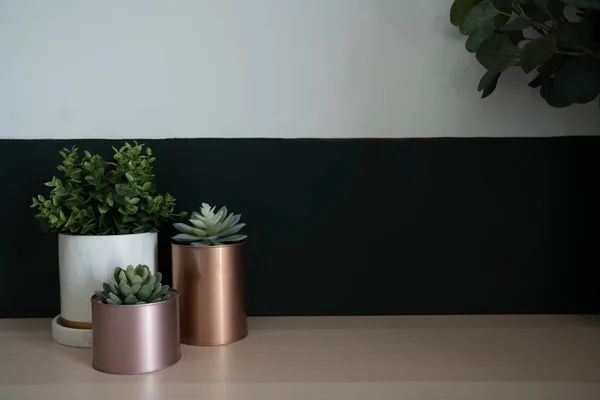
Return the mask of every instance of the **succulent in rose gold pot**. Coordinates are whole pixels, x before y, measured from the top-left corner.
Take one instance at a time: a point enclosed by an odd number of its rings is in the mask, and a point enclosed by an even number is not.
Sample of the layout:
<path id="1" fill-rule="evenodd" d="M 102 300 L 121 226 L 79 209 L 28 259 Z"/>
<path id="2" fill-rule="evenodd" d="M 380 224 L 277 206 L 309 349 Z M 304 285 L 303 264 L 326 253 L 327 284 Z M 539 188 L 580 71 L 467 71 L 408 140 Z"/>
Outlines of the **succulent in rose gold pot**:
<path id="1" fill-rule="evenodd" d="M 179 292 L 161 283 L 162 277 L 161 273 L 152 274 L 147 266 L 141 264 L 136 267 L 130 265 L 125 269 L 118 267 L 114 270 L 114 280 L 103 283 L 103 290 L 98 290 L 92 298 L 93 354 L 93 367 L 99 371 L 114 374 L 135 374 L 151 372 L 166 368 L 176 363 L 181 358 L 179 324 Z"/>

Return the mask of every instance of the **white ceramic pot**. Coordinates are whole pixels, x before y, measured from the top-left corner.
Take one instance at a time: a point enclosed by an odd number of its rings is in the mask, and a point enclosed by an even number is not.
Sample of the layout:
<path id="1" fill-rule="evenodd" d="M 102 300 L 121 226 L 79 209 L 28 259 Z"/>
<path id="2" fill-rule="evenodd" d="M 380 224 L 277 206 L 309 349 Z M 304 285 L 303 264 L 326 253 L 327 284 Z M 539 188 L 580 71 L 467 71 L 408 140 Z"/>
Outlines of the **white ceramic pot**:
<path id="1" fill-rule="evenodd" d="M 142 233 L 138 234 L 91 236 L 58 234 L 61 310 L 61 318 L 63 327 L 70 328 L 91 326 L 91 310 L 90 299 L 95 290 L 101 290 L 102 283 L 112 279 L 114 268 L 142 264 L 147 265 L 152 273 L 156 272 L 158 263 L 157 258 L 157 233 Z M 67 343 L 62 339 L 57 341 L 63 344 L 81 346 L 81 343 Z"/>

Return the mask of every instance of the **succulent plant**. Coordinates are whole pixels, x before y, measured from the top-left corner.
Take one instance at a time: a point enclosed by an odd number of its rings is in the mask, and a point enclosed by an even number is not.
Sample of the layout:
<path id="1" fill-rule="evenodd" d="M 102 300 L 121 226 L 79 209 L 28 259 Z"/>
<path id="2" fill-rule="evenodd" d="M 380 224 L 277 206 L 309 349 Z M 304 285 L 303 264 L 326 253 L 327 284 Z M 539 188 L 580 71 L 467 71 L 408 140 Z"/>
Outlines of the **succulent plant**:
<path id="1" fill-rule="evenodd" d="M 174 223 L 173 225 L 180 233 L 172 238 L 174 241 L 195 246 L 208 246 L 239 242 L 247 238 L 247 235 L 237 234 L 246 224 L 239 222 L 241 215 L 232 213 L 228 214 L 227 208 L 223 205 L 215 214 L 215 207 L 203 202 L 199 213 L 194 211 L 189 220 L 192 226 L 182 223 Z"/>
<path id="2" fill-rule="evenodd" d="M 103 283 L 103 291 L 95 291 L 96 295 L 103 300 L 104 303 L 122 305 L 129 305 L 151 303 L 159 302 L 170 298 L 169 289 L 169 285 L 161 285 L 162 275 L 160 272 L 152 274 L 146 265 L 139 265 L 134 268 L 132 264 L 125 269 L 118 267 L 114 269 L 114 281 L 111 281 Z"/>

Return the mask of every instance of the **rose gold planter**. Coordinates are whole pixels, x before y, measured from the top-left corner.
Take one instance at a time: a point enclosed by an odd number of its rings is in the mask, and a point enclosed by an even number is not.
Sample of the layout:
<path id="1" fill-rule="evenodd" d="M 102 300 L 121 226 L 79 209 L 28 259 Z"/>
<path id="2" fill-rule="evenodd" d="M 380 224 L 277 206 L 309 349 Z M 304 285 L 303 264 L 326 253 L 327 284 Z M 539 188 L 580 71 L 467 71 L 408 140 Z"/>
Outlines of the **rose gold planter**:
<path id="1" fill-rule="evenodd" d="M 93 367 L 102 372 L 113 374 L 138 374 L 156 371 L 170 366 L 178 362 L 181 356 L 180 349 L 179 317 L 178 306 L 180 296 L 178 291 L 170 289 L 172 297 L 168 300 L 156 303 L 137 305 L 117 305 L 105 304 L 96 296 L 92 296 L 93 354 Z"/>
<path id="2" fill-rule="evenodd" d="M 180 310 L 181 314 L 181 335 L 182 343 L 193 345 L 221 345 L 237 341 L 245 337 L 248 332 L 244 296 L 243 251 L 244 242 L 236 244 L 219 246 L 189 246 L 172 243 L 173 287 L 181 292 Z"/>

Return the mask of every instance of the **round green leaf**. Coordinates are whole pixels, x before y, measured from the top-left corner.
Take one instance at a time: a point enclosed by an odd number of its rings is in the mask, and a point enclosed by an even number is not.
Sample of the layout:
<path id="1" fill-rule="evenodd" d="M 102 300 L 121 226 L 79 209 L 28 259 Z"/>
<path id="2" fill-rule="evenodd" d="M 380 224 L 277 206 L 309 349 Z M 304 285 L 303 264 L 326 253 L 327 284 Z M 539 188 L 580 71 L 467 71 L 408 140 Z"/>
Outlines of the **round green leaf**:
<path id="1" fill-rule="evenodd" d="M 503 14 L 497 15 L 494 19 L 496 26 L 502 26 L 506 24 L 511 18 L 505 14 L 512 14 L 512 0 L 493 0 L 493 3 L 497 10 L 501 11 Z"/>
<path id="2" fill-rule="evenodd" d="M 450 12 L 450 20 L 452 24 L 456 26 L 460 26 L 468 12 L 472 9 L 479 0 L 455 0 L 451 7 Z"/>
<path id="3" fill-rule="evenodd" d="M 465 35 L 470 35 L 481 25 L 492 21 L 498 15 L 498 11 L 492 2 L 488 0 L 484 0 L 473 7 L 465 17 L 464 20 L 460 26 L 460 32 Z"/>
<path id="4" fill-rule="evenodd" d="M 559 44 L 561 48 L 574 51 L 578 51 L 580 49 L 575 45 L 579 45 L 585 47 L 590 47 L 593 41 L 592 36 L 593 29 L 589 26 L 589 22 L 585 19 L 578 22 L 568 22 L 560 24 L 555 31 L 559 39 Z"/>
<path id="5" fill-rule="evenodd" d="M 487 71 L 483 76 L 479 82 L 477 90 L 481 91 L 491 86 L 491 85 L 495 86 L 495 81 L 496 83 L 500 75 L 500 72 L 492 71 Z"/>
<path id="6" fill-rule="evenodd" d="M 557 92 L 555 86 L 555 78 L 549 78 L 544 81 L 542 85 L 540 90 L 540 94 L 549 105 L 556 108 L 561 108 L 566 107 L 572 104 L 572 103 L 563 98 L 560 93 Z"/>
<path id="7" fill-rule="evenodd" d="M 537 76 L 530 82 L 528 84 L 529 87 L 534 88 L 540 87 L 550 76 L 548 73 L 544 72 L 539 72 Z"/>
<path id="8" fill-rule="evenodd" d="M 535 78 L 527 85 L 534 88 L 540 87 L 546 80 L 554 75 L 564 64 L 567 56 L 562 55 L 558 54 L 554 54 L 551 58 L 542 64 L 537 70 L 538 74 L 536 78 Z"/>
<path id="9" fill-rule="evenodd" d="M 564 3 L 571 7 L 584 8 L 600 10 L 600 0 L 563 0 Z"/>
<path id="10" fill-rule="evenodd" d="M 587 103 L 595 99 L 600 93 L 600 64 L 592 59 L 585 57 L 578 57 L 563 66 L 555 76 L 554 85 L 555 92 L 567 102 L 572 103 Z"/>
<path id="11" fill-rule="evenodd" d="M 565 5 L 563 0 L 548 0 L 546 4 L 545 8 L 541 8 L 533 2 L 529 1 L 521 5 L 522 8 L 527 16 L 534 21 L 540 23 L 548 21 L 552 18 L 557 19 L 563 15 L 564 11 Z"/>
<path id="12" fill-rule="evenodd" d="M 508 36 L 501 34 L 496 34 L 484 41 L 479 48 L 476 55 L 478 62 L 488 70 L 499 72 L 505 71 L 519 55 L 517 48 L 511 41 Z"/>
<path id="13" fill-rule="evenodd" d="M 508 32 L 521 31 L 528 28 L 532 25 L 532 21 L 528 19 L 523 18 L 519 18 L 512 21 L 511 21 L 499 29 L 504 32 Z"/>
<path id="14" fill-rule="evenodd" d="M 522 68 L 525 73 L 528 73 L 539 67 L 553 55 L 556 49 L 557 41 L 557 37 L 553 33 L 528 42 L 523 48 L 520 54 L 520 59 Z"/>
<path id="15" fill-rule="evenodd" d="M 493 93 L 495 91 L 500 74 L 498 74 L 492 82 L 487 86 L 483 89 L 482 96 L 481 98 L 483 99 L 487 97 Z"/>
<path id="16" fill-rule="evenodd" d="M 495 33 L 495 26 L 493 22 L 488 22 L 478 27 L 475 32 L 472 33 L 467 40 L 465 46 L 467 50 L 472 53 L 476 53 L 481 44 Z"/>

